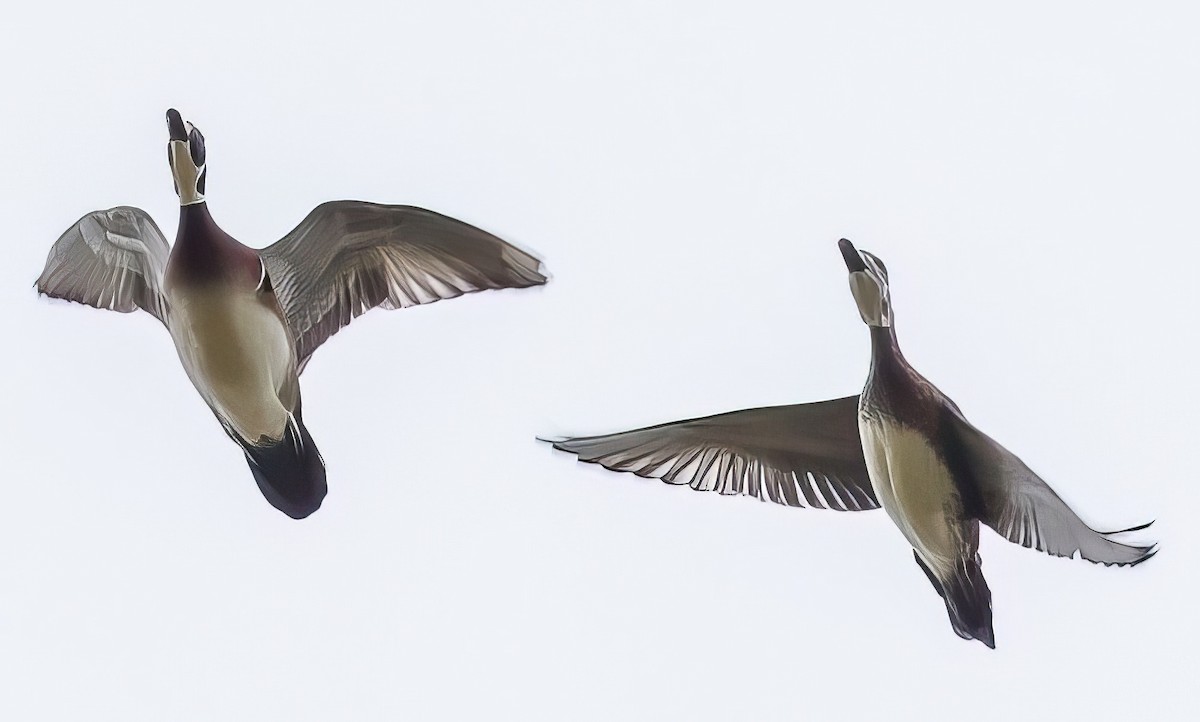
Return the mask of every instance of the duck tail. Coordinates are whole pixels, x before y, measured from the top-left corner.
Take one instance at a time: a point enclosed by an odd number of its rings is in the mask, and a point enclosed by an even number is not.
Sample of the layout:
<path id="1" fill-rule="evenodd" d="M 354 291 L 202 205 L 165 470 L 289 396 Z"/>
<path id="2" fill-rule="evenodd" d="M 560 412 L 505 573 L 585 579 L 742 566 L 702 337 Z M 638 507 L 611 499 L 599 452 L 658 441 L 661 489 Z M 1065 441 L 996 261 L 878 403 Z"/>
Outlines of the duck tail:
<path id="1" fill-rule="evenodd" d="M 977 639 L 991 649 L 995 648 L 991 603 L 991 594 L 982 573 L 979 554 L 960 558 L 949 579 L 941 580 L 935 575 L 914 550 L 914 558 L 945 602 L 950 621 L 956 634 L 964 639 Z"/>
<path id="2" fill-rule="evenodd" d="M 248 465 L 263 495 L 271 505 L 294 519 L 302 519 L 313 513 L 320 507 L 327 492 L 326 472 L 323 460 L 298 412 L 291 417 L 282 440 L 266 445 L 243 444 Z"/>

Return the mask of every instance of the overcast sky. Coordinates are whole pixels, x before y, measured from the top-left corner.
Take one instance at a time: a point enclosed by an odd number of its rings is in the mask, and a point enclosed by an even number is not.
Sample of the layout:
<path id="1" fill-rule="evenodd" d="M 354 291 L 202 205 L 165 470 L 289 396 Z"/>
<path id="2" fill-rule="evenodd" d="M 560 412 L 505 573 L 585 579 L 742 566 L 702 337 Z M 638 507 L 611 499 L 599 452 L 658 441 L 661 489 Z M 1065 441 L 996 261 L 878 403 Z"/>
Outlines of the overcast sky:
<path id="1" fill-rule="evenodd" d="M 1198 13 L 1189 4 L 1011 3 L 987 12 L 939 4 L 770 3 L 434 3 L 19 3 L 6 11 L 0 173 L 6 258 L 0 269 L 5 468 L 0 522 L 0 716 L 5 719 L 186 720 L 659 720 L 1172 718 L 1196 709 L 1197 408 Z M 483 294 L 359 319 L 318 351 L 303 377 L 306 421 L 327 461 L 330 493 L 319 513 L 299 523 L 274 510 L 182 371 L 167 332 L 148 314 L 121 315 L 37 298 L 31 287 L 55 238 L 85 212 L 125 203 L 147 209 L 172 238 L 178 217 L 166 156 L 165 109 L 175 106 L 207 135 L 209 207 L 223 228 L 252 247 L 273 243 L 321 201 L 345 198 L 419 205 L 472 222 L 542 256 L 554 277 L 548 288 Z M 882 511 L 839 514 L 705 494 L 584 465 L 533 440 L 535 434 L 598 433 L 753 406 L 822 400 L 858 392 L 868 371 L 868 345 L 835 243 L 843 235 L 888 263 L 899 339 L 910 361 L 961 405 L 968 418 L 1031 464 L 1094 526 L 1116 528 L 1152 519 L 1161 554 L 1133 570 L 1047 557 L 983 532 L 983 568 L 993 593 L 997 651 L 959 640 L 906 542 Z"/>

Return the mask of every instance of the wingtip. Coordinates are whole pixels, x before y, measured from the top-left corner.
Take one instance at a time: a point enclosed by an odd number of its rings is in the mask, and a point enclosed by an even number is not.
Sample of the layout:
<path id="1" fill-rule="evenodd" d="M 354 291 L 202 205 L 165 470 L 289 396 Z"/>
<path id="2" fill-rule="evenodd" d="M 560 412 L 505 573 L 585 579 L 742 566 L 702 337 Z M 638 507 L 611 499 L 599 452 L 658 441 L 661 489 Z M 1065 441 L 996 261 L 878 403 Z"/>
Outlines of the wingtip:
<path id="1" fill-rule="evenodd" d="M 1105 536 L 1138 531 L 1148 528 L 1155 523 L 1156 520 L 1152 519 L 1151 521 L 1138 525 L 1123 529 L 1112 531 L 1103 531 L 1099 533 Z"/>
<path id="2" fill-rule="evenodd" d="M 1134 567 L 1148 560 L 1156 555 L 1159 551 L 1159 546 L 1157 543 L 1147 548 L 1148 549 L 1145 554 L 1128 565 Z"/>
<path id="3" fill-rule="evenodd" d="M 511 275 L 510 281 L 511 287 L 525 288 L 544 285 L 550 281 L 552 276 L 542 258 L 527 250 L 522 249 L 507 242 L 497 239 L 501 246 L 501 258 Z"/>

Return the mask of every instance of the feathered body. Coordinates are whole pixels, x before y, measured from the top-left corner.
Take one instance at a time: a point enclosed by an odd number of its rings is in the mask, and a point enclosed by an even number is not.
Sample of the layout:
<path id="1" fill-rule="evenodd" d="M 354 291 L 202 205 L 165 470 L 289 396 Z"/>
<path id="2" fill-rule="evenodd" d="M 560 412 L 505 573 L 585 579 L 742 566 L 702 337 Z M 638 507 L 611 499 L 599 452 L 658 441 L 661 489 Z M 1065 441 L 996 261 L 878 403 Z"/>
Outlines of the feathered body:
<path id="1" fill-rule="evenodd" d="M 872 363 L 860 400 L 858 417 L 861 442 L 872 486 L 884 510 L 914 549 L 914 557 L 945 601 L 954 631 L 964 638 L 976 638 L 994 648 L 990 594 L 981 574 L 979 554 L 979 520 L 969 513 L 963 489 L 970 488 L 956 480 L 946 453 L 945 417 L 951 410 L 958 411 L 953 402 L 910 366 L 900 352 L 893 327 L 871 327 Z"/>
<path id="2" fill-rule="evenodd" d="M 841 511 L 865 511 L 882 507 L 912 548 L 917 563 L 944 601 L 955 634 L 994 647 L 990 590 L 984 580 L 978 550 L 981 523 L 1013 542 L 1059 556 L 1075 556 L 1103 564 L 1134 565 L 1153 557 L 1156 547 L 1122 543 L 1111 538 L 1114 534 L 1142 529 L 1148 524 L 1112 532 L 1098 532 L 1087 525 L 1022 461 L 970 424 L 956 404 L 908 364 L 898 346 L 886 270 L 881 260 L 843 240 L 839 244 L 850 274 L 850 286 L 859 311 L 871 334 L 872 351 L 869 375 L 860 396 L 812 403 L 739 411 L 612 434 L 553 440 L 555 448 L 577 454 L 580 460 L 697 489 L 749 495 L 795 507 L 829 508 Z"/>
<path id="3" fill-rule="evenodd" d="M 188 377 L 227 433 L 241 447 L 260 490 L 272 505 L 294 518 L 303 518 L 319 508 L 327 490 L 324 462 L 303 421 L 299 376 L 315 349 L 355 317 L 375 307 L 400 308 L 481 290 L 532 286 L 546 282 L 536 258 L 475 227 L 423 209 L 348 201 L 322 203 L 288 236 L 260 251 L 245 246 L 220 228 L 211 216 L 205 196 L 207 155 L 203 135 L 172 110 L 168 112 L 168 157 L 181 206 L 175 246 L 171 247 L 146 212 L 126 206 L 88 214 L 56 241 L 36 288 L 44 294 L 117 311 L 147 310 L 167 327 Z"/>

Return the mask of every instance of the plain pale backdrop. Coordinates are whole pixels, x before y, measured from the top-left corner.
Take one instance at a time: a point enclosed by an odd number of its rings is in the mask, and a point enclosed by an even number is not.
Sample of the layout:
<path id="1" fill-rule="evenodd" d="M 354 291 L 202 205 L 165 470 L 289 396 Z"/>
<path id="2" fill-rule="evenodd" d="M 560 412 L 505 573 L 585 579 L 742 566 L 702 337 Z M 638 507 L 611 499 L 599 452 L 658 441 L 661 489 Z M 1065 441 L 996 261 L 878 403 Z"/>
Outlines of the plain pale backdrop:
<path id="1" fill-rule="evenodd" d="M 0 269 L 4 467 L 0 528 L 0 718 L 11 720 L 395 720 L 1178 719 L 1194 715 L 1197 630 L 1197 200 L 1200 189 L 1200 18 L 1191 3 L 1011 3 L 987 11 L 953 3 L 435 3 L 18 3 L 4 12 L 0 161 L 5 261 Z M 172 238 L 177 214 L 167 163 L 164 111 L 173 105 L 207 134 L 210 209 L 226 230 L 253 247 L 273 243 L 319 202 L 340 197 L 420 205 L 475 223 L 541 255 L 555 278 L 546 289 L 490 293 L 359 319 L 320 349 L 303 377 L 306 419 L 328 463 L 330 495 L 316 515 L 298 523 L 273 510 L 181 370 L 167 334 L 148 314 L 121 315 L 37 298 L 31 287 L 55 238 L 86 211 L 125 203 L 146 208 Z M 899 339 L 911 362 L 958 402 L 971 420 L 1020 455 L 1099 528 L 1157 520 L 1158 558 L 1131 571 L 1045 556 L 984 533 L 982 557 L 993 595 L 997 651 L 954 637 L 941 602 L 883 511 L 844 515 L 703 494 L 581 464 L 534 441 L 534 434 L 597 433 L 753 406 L 818 400 L 857 392 L 866 376 L 868 346 L 834 242 L 845 235 L 889 264 Z"/>

